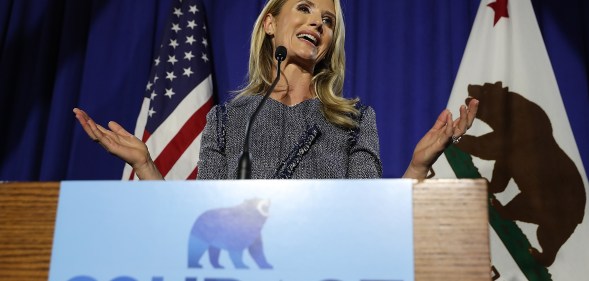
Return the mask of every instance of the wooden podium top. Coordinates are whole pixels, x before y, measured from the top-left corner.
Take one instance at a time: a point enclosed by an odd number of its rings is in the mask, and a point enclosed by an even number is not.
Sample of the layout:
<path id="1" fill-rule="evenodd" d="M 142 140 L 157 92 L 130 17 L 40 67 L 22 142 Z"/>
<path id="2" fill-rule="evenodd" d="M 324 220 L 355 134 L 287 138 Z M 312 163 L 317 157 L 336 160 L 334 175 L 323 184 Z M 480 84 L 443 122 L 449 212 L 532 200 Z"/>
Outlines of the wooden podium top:
<path id="1" fill-rule="evenodd" d="M 419 281 L 442 280 L 491 280 L 489 243 L 487 186 L 485 180 L 427 180 L 414 183 L 414 238 L 415 280 Z M 59 190 L 59 182 L 28 182 L 24 183 L 0 183 L 0 281 L 48 280 L 54 228 Z"/>

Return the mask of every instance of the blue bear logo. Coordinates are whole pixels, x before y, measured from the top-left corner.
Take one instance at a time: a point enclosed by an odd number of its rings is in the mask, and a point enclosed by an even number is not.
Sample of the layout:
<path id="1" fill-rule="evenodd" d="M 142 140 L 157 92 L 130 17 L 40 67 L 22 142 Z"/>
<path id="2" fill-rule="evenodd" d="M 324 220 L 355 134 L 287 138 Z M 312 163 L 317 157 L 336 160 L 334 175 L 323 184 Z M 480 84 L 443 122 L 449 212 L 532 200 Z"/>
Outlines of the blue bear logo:
<path id="1" fill-rule="evenodd" d="M 190 233 L 188 255 L 188 264 L 189 268 L 201 268 L 200 259 L 208 249 L 209 259 L 212 266 L 219 269 L 224 268 L 219 263 L 219 255 L 221 250 L 227 250 L 231 260 L 235 268 L 242 269 L 249 268 L 244 264 L 242 259 L 244 250 L 247 249 L 253 259 L 261 269 L 272 269 L 272 267 L 267 261 L 264 254 L 261 233 L 262 228 L 267 219 L 270 200 L 250 199 L 234 207 L 214 209 L 205 212 L 197 218 Z"/>

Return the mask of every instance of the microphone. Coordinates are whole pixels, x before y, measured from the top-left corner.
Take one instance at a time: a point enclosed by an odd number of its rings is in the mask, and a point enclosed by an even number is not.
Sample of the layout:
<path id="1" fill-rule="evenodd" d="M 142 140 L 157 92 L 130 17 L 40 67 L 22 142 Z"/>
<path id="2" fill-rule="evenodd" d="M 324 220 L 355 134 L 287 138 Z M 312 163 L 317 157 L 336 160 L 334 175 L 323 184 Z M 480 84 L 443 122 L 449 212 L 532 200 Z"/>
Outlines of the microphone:
<path id="1" fill-rule="evenodd" d="M 283 46 L 277 46 L 275 53 L 275 57 L 277 61 L 277 74 L 275 79 L 265 94 L 255 110 L 252 114 L 246 126 L 246 131 L 243 149 L 238 163 L 238 179 L 251 179 L 251 156 L 249 152 L 249 142 L 250 138 L 251 128 L 256 117 L 261 108 L 266 101 L 270 94 L 271 94 L 280 78 L 280 66 L 282 61 L 286 58 L 287 52 L 286 48 Z"/>

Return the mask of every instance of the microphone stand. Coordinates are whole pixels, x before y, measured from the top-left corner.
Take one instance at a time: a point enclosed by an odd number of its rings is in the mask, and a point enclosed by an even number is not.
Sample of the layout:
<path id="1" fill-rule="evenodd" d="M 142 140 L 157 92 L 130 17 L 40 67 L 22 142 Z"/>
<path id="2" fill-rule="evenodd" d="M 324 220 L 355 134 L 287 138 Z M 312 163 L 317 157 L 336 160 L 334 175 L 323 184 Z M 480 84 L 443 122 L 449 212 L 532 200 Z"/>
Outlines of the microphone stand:
<path id="1" fill-rule="evenodd" d="M 251 155 L 249 151 L 249 143 L 252 125 L 258 113 L 274 89 L 280 78 L 281 71 L 280 68 L 281 63 L 286 57 L 286 48 L 282 46 L 278 46 L 275 52 L 275 57 L 277 60 L 277 73 L 276 77 L 268 90 L 259 103 L 255 110 L 252 114 L 246 126 L 246 131 L 243 149 L 239 159 L 237 173 L 238 171 L 238 179 L 251 179 Z"/>

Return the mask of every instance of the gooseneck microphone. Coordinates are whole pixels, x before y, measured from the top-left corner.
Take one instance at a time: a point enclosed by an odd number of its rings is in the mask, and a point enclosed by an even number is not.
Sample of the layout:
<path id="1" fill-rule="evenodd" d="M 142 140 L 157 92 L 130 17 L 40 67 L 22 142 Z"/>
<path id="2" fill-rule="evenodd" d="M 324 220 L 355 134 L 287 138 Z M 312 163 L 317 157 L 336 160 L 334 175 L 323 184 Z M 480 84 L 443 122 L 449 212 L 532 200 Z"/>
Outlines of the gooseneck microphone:
<path id="1" fill-rule="evenodd" d="M 287 52 L 286 48 L 283 46 L 277 46 L 275 53 L 275 57 L 277 61 L 277 74 L 275 79 L 252 114 L 246 126 L 246 131 L 243 149 L 239 159 L 238 166 L 238 179 L 251 179 L 251 156 L 249 152 L 249 144 L 250 138 L 251 128 L 256 117 L 261 108 L 264 104 L 280 79 L 281 70 L 280 67 L 282 61 L 286 58 Z"/>

